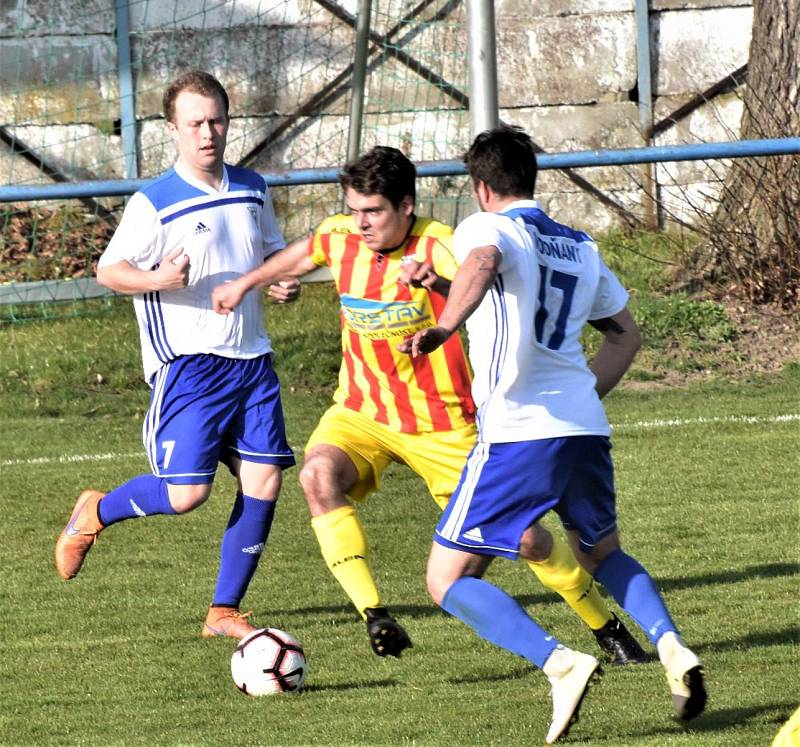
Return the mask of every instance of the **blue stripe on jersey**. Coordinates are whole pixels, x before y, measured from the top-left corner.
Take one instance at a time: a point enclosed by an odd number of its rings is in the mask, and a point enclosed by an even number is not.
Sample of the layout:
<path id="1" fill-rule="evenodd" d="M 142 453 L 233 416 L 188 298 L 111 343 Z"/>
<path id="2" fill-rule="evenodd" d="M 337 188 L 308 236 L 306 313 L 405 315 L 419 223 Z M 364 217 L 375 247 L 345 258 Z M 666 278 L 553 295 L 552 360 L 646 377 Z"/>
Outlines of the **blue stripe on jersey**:
<path id="1" fill-rule="evenodd" d="M 230 191 L 239 190 L 249 190 L 258 191 L 262 193 L 266 193 L 266 182 L 264 178 L 249 168 L 225 165 L 228 177 Z"/>
<path id="2" fill-rule="evenodd" d="M 540 234 L 548 236 L 558 236 L 581 242 L 593 240 L 588 234 L 557 222 L 552 219 L 538 208 L 531 207 L 513 208 L 501 214 L 514 219 L 521 218 L 526 225 L 532 225 L 536 227 Z"/>
<path id="3" fill-rule="evenodd" d="M 160 303 L 160 296 L 158 292 L 152 292 L 145 294 L 144 303 L 148 324 L 147 328 L 150 339 L 151 345 L 159 360 L 163 363 L 173 360 L 176 356 L 166 338 L 166 333 L 162 310 Z"/>
<path id="4" fill-rule="evenodd" d="M 477 418 L 479 425 L 479 432 L 484 410 L 488 405 L 491 395 L 499 381 L 508 349 L 508 316 L 502 275 L 497 275 L 489 294 L 494 308 L 495 332 L 489 370 L 489 395 L 477 414 Z"/>
<path id="5" fill-rule="evenodd" d="M 157 326 L 154 319 L 153 300 L 153 292 L 144 295 L 144 307 L 147 320 L 147 330 L 151 346 L 160 362 L 165 363 L 167 359 L 160 345 L 156 335 L 157 331 Z"/>
<path id="6" fill-rule="evenodd" d="M 163 310 L 160 303 L 160 292 L 155 292 L 155 298 L 154 311 L 160 330 L 162 343 L 170 360 L 175 358 L 176 356 L 167 339 Z"/>
<path id="7" fill-rule="evenodd" d="M 151 203 L 155 209 L 159 213 L 173 205 L 200 197 L 209 197 L 208 193 L 185 181 L 176 171 L 173 167 L 143 187 L 140 191 Z M 225 164 L 225 168 L 228 176 L 228 192 L 254 191 L 264 195 L 266 191 L 266 183 L 263 177 L 250 169 L 233 166 Z M 251 200 L 257 202 L 257 197 Z M 264 204 L 262 198 L 259 204 Z M 211 206 L 220 203 L 210 203 Z"/>
<path id="8" fill-rule="evenodd" d="M 499 273 L 495 278 L 492 296 L 495 303 L 495 320 L 496 334 L 495 347 L 493 353 L 492 368 L 493 372 L 491 384 L 492 390 L 497 385 L 507 352 L 508 342 L 508 318 L 503 278 Z"/>
<path id="9" fill-rule="evenodd" d="M 159 212 L 173 204 L 203 196 L 208 194 L 183 180 L 172 167 L 159 177 L 146 185 L 140 191 L 153 205 L 156 211 Z"/>
<path id="10" fill-rule="evenodd" d="M 502 346 L 502 326 L 498 324 L 498 320 L 502 315 L 501 309 L 502 299 L 498 293 L 496 286 L 489 291 L 489 297 L 492 303 L 495 329 L 494 338 L 492 344 L 492 350 L 489 363 L 489 369 L 488 384 L 490 392 L 494 387 L 497 377 L 498 348 Z"/>
<path id="11" fill-rule="evenodd" d="M 198 203 L 177 211 L 160 219 L 163 226 L 177 219 L 190 213 L 220 206 L 238 203 L 255 203 L 262 207 L 264 203 L 263 198 L 252 195 L 226 197 L 207 202 Z"/>

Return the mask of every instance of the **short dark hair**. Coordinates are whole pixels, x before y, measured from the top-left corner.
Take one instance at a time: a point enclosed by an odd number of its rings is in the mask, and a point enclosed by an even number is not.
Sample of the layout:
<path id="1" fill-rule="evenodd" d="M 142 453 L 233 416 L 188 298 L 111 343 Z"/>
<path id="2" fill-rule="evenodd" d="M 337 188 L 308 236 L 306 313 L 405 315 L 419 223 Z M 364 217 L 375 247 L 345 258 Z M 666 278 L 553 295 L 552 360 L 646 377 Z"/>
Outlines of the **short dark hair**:
<path id="1" fill-rule="evenodd" d="M 183 74 L 172 82 L 163 94 L 163 108 L 166 121 L 173 122 L 175 113 L 175 100 L 181 92 L 188 91 L 209 97 L 218 97 L 222 102 L 227 118 L 229 110 L 229 99 L 226 91 L 220 82 L 213 76 L 205 71 L 197 70 L 192 70 Z"/>
<path id="2" fill-rule="evenodd" d="M 380 195 L 388 199 L 394 207 L 398 208 L 403 199 L 408 196 L 415 200 L 416 167 L 399 149 L 386 146 L 376 146 L 355 161 L 344 165 L 338 179 L 344 189 L 350 188 L 363 195 Z"/>
<path id="3" fill-rule="evenodd" d="M 506 124 L 502 124 L 494 129 L 482 132 L 477 136 L 464 156 L 464 161 L 474 185 L 483 180 L 498 196 L 532 196 L 535 188 L 537 172 L 536 152 L 532 141 L 522 128 Z"/>

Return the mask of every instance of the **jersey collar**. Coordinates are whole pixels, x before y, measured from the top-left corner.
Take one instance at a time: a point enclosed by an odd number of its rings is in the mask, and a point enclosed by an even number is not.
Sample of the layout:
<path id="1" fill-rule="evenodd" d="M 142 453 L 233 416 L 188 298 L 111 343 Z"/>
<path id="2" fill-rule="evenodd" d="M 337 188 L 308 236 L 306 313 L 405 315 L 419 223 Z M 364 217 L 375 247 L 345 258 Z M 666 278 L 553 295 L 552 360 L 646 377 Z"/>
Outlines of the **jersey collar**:
<path id="1" fill-rule="evenodd" d="M 405 245 L 412 233 L 417 221 L 417 217 L 413 212 L 410 217 L 411 219 L 408 229 L 403 239 L 400 243 L 393 247 L 378 250 L 374 253 L 386 256 L 399 249 Z"/>
<path id="2" fill-rule="evenodd" d="M 219 190 L 215 190 L 214 188 L 198 179 L 191 174 L 188 169 L 179 159 L 174 166 L 175 171 L 185 182 L 208 194 L 218 194 L 228 192 L 229 184 L 228 168 L 226 164 L 223 164 L 223 175 Z"/>
<path id="3" fill-rule="evenodd" d="M 514 209 L 527 208 L 532 208 L 541 209 L 539 204 L 537 200 L 530 200 L 525 199 L 521 200 L 517 200 L 505 206 L 500 214 L 503 214 Z"/>

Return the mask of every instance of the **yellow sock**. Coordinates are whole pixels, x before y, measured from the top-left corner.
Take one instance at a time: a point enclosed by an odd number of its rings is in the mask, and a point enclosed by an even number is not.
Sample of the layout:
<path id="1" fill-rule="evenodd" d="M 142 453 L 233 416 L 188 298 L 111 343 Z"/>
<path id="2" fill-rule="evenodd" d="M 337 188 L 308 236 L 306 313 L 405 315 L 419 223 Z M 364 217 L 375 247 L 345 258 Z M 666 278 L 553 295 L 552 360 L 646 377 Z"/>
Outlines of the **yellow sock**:
<path id="1" fill-rule="evenodd" d="M 558 593 L 591 629 L 596 630 L 612 619 L 612 615 L 599 593 L 593 579 L 580 565 L 562 535 L 555 531 L 551 533 L 553 537 L 553 548 L 551 554 L 547 560 L 540 562 L 526 561 L 544 586 Z"/>
<path id="2" fill-rule="evenodd" d="M 322 555 L 329 569 L 345 591 L 361 615 L 365 619 L 364 609 L 381 606 L 379 595 L 366 559 L 367 551 L 367 540 L 360 521 L 353 506 L 345 506 L 311 519 L 311 524 L 319 543 Z"/>

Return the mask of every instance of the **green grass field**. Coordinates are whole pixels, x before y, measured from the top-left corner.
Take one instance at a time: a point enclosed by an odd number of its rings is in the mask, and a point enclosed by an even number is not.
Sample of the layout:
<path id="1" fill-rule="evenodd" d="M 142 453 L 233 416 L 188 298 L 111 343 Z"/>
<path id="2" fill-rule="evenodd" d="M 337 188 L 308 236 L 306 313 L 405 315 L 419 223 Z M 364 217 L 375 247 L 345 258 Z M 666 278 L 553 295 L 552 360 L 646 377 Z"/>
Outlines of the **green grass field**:
<path id="1" fill-rule="evenodd" d="M 245 602 L 260 625 L 286 629 L 304 642 L 310 664 L 303 694 L 250 700 L 236 690 L 228 673 L 233 640 L 201 640 L 199 632 L 215 579 L 219 542 L 230 508 L 235 483 L 221 470 L 210 502 L 190 515 L 125 522 L 104 532 L 77 580 L 64 584 L 53 570 L 52 547 L 78 492 L 88 485 L 106 490 L 147 469 L 139 434 L 148 394 L 140 379 L 138 346 L 130 308 L 124 303 L 116 310 L 83 318 L 0 326 L 0 498 L 4 517 L 0 538 L 4 614 L 0 623 L 0 742 L 4 745 L 541 745 L 550 717 L 547 679 L 525 662 L 476 638 L 470 630 L 433 606 L 424 592 L 424 564 L 437 513 L 420 480 L 404 468 L 394 466 L 362 510 L 375 573 L 386 602 L 407 627 L 415 647 L 399 660 L 373 656 L 362 624 L 325 567 L 310 529 L 295 470 L 288 472 L 270 541 Z M 608 667 L 565 743 L 600 745 L 766 745 L 800 701 L 798 654 L 800 367 L 794 363 L 775 375 L 660 389 L 622 388 L 607 399 L 614 435 L 621 532 L 627 548 L 653 572 L 687 640 L 705 662 L 710 698 L 707 713 L 687 727 L 674 720 L 663 671 L 657 662 L 624 669 Z M 322 288 L 305 293 L 298 305 L 268 311 L 279 358 L 290 441 L 298 450 L 328 402 L 338 362 L 336 322 L 329 292 Z M 593 637 L 562 603 L 541 587 L 523 564 L 497 560 L 488 575 L 518 597 L 535 618 L 567 644 L 596 654 Z"/>

